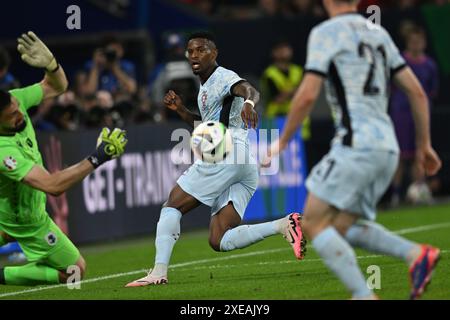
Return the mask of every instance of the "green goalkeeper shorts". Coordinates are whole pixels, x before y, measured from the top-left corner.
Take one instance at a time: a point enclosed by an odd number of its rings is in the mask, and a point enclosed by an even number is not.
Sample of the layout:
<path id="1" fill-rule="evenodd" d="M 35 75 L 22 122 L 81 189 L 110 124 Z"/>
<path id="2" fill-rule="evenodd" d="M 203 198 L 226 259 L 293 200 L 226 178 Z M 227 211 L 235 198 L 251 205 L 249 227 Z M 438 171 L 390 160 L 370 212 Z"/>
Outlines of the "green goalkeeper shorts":
<path id="1" fill-rule="evenodd" d="M 43 222 L 34 226 L 20 226 L 2 225 L 1 228 L 9 235 L 16 239 L 23 251 L 29 262 L 34 262 L 47 265 L 58 270 L 65 271 L 70 265 L 75 265 L 80 257 L 80 252 L 75 246 L 53 221 L 48 215 Z"/>

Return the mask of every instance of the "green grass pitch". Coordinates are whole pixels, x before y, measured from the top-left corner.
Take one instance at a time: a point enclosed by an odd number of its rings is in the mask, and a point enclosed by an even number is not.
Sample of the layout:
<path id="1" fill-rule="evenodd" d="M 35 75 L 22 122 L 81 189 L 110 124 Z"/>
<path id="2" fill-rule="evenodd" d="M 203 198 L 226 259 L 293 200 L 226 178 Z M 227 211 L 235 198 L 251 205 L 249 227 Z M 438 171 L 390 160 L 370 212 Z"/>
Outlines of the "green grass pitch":
<path id="1" fill-rule="evenodd" d="M 207 231 L 185 232 L 176 244 L 169 271 L 169 284 L 161 286 L 150 286 L 138 288 L 123 288 L 126 283 L 144 275 L 144 269 L 151 267 L 154 255 L 154 238 L 144 238 L 99 245 L 82 246 L 80 249 L 88 264 L 88 270 L 85 281 L 81 283 L 81 288 L 70 290 L 65 286 L 33 287 L 0 286 L 0 299 L 160 299 L 214 300 L 266 299 L 270 300 L 333 299 L 348 299 L 349 295 L 343 286 L 326 268 L 309 244 L 307 256 L 303 261 L 296 261 L 289 245 L 281 236 L 274 236 L 245 249 L 227 253 L 216 253 L 208 246 Z M 408 238 L 418 242 L 434 244 L 442 249 L 442 258 L 436 270 L 432 281 L 423 299 L 450 299 L 450 278 L 447 273 L 450 268 L 450 205 L 439 205 L 430 207 L 410 208 L 380 213 L 378 221 L 391 230 L 398 231 Z M 406 265 L 401 260 L 357 250 L 358 261 L 364 273 L 370 265 L 379 266 L 381 271 L 381 289 L 374 291 L 383 299 L 408 299 L 409 283 Z"/>

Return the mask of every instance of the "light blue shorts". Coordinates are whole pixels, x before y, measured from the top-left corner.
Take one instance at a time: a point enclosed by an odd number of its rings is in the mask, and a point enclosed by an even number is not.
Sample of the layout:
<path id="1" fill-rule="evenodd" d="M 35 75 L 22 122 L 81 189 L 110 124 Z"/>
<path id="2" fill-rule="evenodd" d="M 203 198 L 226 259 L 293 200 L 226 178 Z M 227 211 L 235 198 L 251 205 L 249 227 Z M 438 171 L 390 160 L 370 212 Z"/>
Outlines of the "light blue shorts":
<path id="1" fill-rule="evenodd" d="M 177 181 L 178 185 L 186 192 L 207 206 L 211 207 L 211 214 L 214 215 L 231 202 L 242 219 L 246 208 L 258 185 L 258 168 L 256 162 L 250 152 L 248 145 L 240 144 L 235 144 L 235 148 L 239 149 L 240 154 L 246 154 L 248 160 L 242 161 L 226 161 L 225 163 L 211 164 L 200 161 L 196 161 L 191 167 L 189 167 Z M 230 160 L 234 155 L 229 155 Z"/>
<path id="2" fill-rule="evenodd" d="M 306 182 L 307 189 L 318 198 L 340 210 L 345 211 L 359 215 L 364 219 L 375 220 L 376 216 L 376 205 L 389 186 L 397 168 L 399 158 L 398 153 L 386 151 L 364 150 L 356 150 L 347 146 L 335 145 L 330 151 L 313 169 Z"/>

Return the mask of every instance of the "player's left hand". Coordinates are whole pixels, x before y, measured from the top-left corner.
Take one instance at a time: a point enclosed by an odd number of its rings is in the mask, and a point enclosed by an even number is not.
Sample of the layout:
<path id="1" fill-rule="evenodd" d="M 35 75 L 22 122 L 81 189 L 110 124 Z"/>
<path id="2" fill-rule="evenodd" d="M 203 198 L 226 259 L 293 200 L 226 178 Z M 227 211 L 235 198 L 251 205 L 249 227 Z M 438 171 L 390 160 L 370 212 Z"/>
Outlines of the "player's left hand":
<path id="1" fill-rule="evenodd" d="M 416 164 L 418 167 L 419 172 L 429 176 L 435 175 L 438 172 L 442 165 L 442 163 L 439 157 L 435 151 L 431 146 L 427 146 L 422 148 L 418 147 L 416 154 Z"/>
<path id="2" fill-rule="evenodd" d="M 257 128 L 258 120 L 258 115 L 251 104 L 249 103 L 245 103 L 241 112 L 241 116 L 246 128 L 248 128 L 248 127 L 250 123 L 250 128 Z"/>
<path id="3" fill-rule="evenodd" d="M 260 163 L 260 167 L 266 168 L 270 167 L 272 159 L 277 156 L 286 148 L 287 144 L 288 143 L 283 142 L 283 140 L 276 140 L 271 144 L 269 149 L 268 151 L 268 155 L 263 158 Z"/>
<path id="4" fill-rule="evenodd" d="M 17 48 L 21 55 L 22 60 L 31 66 L 40 68 L 44 68 L 50 71 L 55 70 L 58 66 L 57 62 L 52 53 L 42 41 L 38 38 L 36 34 L 30 31 L 26 34 L 22 34 L 20 38 L 18 38 L 18 46 Z"/>
<path id="5" fill-rule="evenodd" d="M 119 157 L 125 152 L 125 147 L 128 141 L 126 135 L 126 131 L 118 128 L 116 128 L 112 131 L 105 127 L 102 130 L 97 140 L 97 144 L 95 152 L 87 159 L 92 163 L 95 169 L 106 162 Z"/>

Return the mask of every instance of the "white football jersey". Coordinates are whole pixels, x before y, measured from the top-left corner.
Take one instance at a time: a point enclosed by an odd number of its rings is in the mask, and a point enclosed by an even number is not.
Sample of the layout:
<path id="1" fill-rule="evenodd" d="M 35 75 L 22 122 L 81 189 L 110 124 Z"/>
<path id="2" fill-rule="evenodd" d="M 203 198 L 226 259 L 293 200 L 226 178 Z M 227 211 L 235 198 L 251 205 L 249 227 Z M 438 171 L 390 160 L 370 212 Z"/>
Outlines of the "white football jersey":
<path id="1" fill-rule="evenodd" d="M 336 130 L 336 134 L 332 144 L 340 144 L 360 149 L 386 150 L 398 152 L 398 146 L 392 122 L 387 112 L 388 106 L 390 81 L 392 74 L 406 66 L 405 62 L 386 30 L 382 27 L 373 23 L 356 13 L 350 13 L 340 15 L 322 23 L 313 29 L 309 37 L 306 70 L 326 77 L 325 88 L 328 101 L 332 109 Z"/>
<path id="2" fill-rule="evenodd" d="M 218 67 L 210 76 L 205 83 L 200 85 L 198 97 L 198 104 L 202 119 L 202 121 L 220 121 L 230 129 L 235 142 L 239 142 L 248 143 L 248 134 L 241 116 L 244 100 L 242 97 L 233 96 L 231 92 L 234 85 L 245 80 L 240 77 L 234 72 L 222 67 Z"/>

